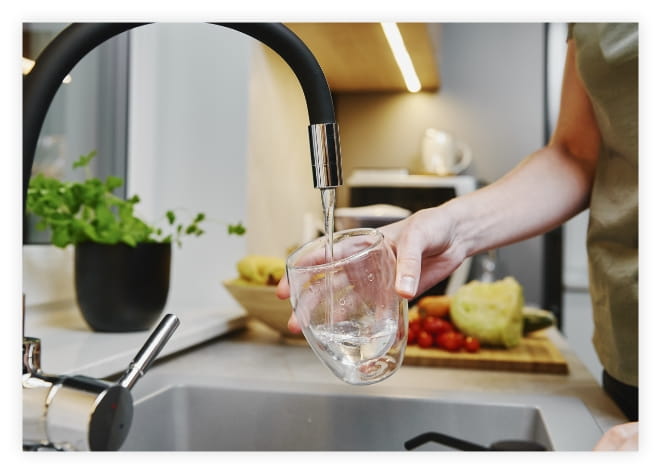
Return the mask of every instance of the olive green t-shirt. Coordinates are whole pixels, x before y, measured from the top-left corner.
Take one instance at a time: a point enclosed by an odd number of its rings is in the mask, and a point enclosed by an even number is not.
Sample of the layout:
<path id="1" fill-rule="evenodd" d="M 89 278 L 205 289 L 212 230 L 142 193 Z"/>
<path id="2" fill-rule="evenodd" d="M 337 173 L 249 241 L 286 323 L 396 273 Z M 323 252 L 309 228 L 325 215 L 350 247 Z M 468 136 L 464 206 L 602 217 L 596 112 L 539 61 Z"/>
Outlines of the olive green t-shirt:
<path id="1" fill-rule="evenodd" d="M 638 27 L 637 23 L 621 24 L 572 24 L 569 35 L 575 39 L 578 71 L 591 100 L 602 138 L 601 148 L 591 195 L 587 245 L 589 260 L 590 289 L 595 327 L 593 338 L 595 349 L 604 368 L 611 376 L 626 384 L 638 386 Z"/>

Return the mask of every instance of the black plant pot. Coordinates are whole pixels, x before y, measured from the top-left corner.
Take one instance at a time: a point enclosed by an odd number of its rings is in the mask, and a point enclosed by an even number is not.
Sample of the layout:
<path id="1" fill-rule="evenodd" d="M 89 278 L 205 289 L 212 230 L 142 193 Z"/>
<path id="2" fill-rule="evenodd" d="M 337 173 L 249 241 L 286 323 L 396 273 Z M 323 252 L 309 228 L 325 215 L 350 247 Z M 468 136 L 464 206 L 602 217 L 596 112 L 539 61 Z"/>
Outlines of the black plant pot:
<path id="1" fill-rule="evenodd" d="M 87 242 L 76 245 L 75 251 L 75 285 L 77 302 L 85 320 L 93 330 L 104 332 L 119 332 L 138 331 L 150 329 L 162 313 L 166 303 L 169 289 L 171 257 L 171 243 L 143 243 L 133 247 L 123 244 L 110 245 Z"/>

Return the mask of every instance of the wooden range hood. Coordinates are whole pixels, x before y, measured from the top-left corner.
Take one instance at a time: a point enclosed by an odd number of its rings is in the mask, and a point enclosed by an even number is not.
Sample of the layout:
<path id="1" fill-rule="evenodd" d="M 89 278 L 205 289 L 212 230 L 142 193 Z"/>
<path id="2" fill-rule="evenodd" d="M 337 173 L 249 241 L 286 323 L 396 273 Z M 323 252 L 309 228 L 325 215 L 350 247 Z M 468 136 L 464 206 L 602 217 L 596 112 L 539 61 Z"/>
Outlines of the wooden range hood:
<path id="1" fill-rule="evenodd" d="M 303 40 L 317 58 L 333 92 L 407 92 L 405 84 L 379 23 L 286 23 L 287 26 Z M 428 28 L 426 23 L 398 23 L 403 38 L 421 82 L 423 91 L 436 91 L 441 87 L 436 56 Z"/>

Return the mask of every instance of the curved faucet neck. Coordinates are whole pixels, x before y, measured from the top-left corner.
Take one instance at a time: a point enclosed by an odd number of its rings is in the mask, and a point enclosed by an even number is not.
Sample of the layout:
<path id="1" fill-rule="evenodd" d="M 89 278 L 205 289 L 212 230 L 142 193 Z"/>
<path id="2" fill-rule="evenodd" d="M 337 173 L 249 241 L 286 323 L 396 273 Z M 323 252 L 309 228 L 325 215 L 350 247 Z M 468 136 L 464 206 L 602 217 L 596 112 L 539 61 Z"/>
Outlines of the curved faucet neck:
<path id="1" fill-rule="evenodd" d="M 33 69 L 24 79 L 23 90 L 23 199 L 25 203 L 38 138 L 48 109 L 63 79 L 84 56 L 103 42 L 121 33 L 146 23 L 79 23 L 70 25 L 51 42 L 39 56 Z M 322 70 L 313 54 L 303 42 L 290 30 L 284 25 L 276 23 L 213 23 L 241 32 L 258 40 L 278 53 L 292 69 L 301 85 L 306 99 L 310 124 L 335 124 L 334 108 L 331 93 Z M 329 185 L 334 186 L 341 184 L 341 167 L 338 162 L 329 168 L 338 170 L 339 174 L 333 177 Z M 310 144 L 313 155 L 313 163 L 329 161 L 328 157 L 314 158 L 315 149 Z M 331 137 L 332 145 L 320 148 L 327 149 L 339 146 L 337 137 Z M 339 160 L 339 147 L 337 157 L 331 157 L 330 161 Z M 315 187 L 326 187 L 323 183 L 319 186 L 315 178 Z"/>

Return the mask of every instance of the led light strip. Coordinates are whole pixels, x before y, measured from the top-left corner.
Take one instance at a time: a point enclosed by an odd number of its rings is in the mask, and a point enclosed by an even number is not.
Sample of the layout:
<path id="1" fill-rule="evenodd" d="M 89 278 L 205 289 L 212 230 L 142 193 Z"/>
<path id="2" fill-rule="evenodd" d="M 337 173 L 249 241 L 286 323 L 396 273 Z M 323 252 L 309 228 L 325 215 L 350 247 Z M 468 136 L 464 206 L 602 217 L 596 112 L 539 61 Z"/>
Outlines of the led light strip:
<path id="1" fill-rule="evenodd" d="M 410 56 L 406 48 L 399 29 L 396 23 L 380 23 L 394 57 L 401 72 L 407 88 L 408 92 L 417 92 L 421 90 L 421 84 L 414 67 Z"/>

